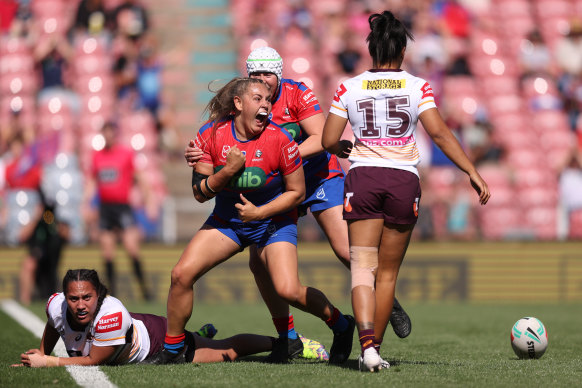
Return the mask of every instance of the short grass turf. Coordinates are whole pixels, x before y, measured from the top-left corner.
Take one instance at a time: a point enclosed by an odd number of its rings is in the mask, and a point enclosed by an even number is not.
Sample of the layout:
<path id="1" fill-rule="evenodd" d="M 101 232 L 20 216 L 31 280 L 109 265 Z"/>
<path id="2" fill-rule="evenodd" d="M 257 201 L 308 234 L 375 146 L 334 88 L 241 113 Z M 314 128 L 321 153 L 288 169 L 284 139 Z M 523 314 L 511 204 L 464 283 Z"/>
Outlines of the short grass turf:
<path id="1" fill-rule="evenodd" d="M 313 385 L 359 387 L 386 385 L 412 387 L 566 387 L 579 386 L 582 379 L 582 334 L 579 329 L 582 319 L 582 304 L 533 305 L 453 304 L 408 305 L 403 301 L 404 306 L 411 316 L 413 325 L 412 334 L 407 339 L 398 339 L 388 327 L 381 355 L 392 364 L 392 368 L 376 373 L 361 373 L 357 370 L 358 342 L 355 334 L 353 350 L 349 361 L 340 366 L 308 362 L 300 360 L 287 365 L 270 365 L 259 362 L 265 354 L 253 356 L 231 363 L 166 366 L 132 365 L 119 367 L 101 367 L 113 383 L 120 387 L 231 387 L 236 386 L 263 387 L 301 387 Z M 9 364 L 16 362 L 21 351 L 38 346 L 38 341 L 3 313 L 0 312 L 1 344 L 0 387 L 24 387 L 37 386 L 68 387 L 74 384 L 63 368 L 33 370 L 22 368 L 9 368 Z M 187 328 L 194 330 L 208 322 L 214 323 L 218 329 L 217 339 L 243 332 L 273 335 L 274 330 L 266 308 L 262 305 L 197 305 Z M 512 325 L 523 316 L 535 316 L 545 324 L 549 335 L 549 345 L 545 355 L 539 360 L 518 360 L 511 349 L 509 335 Z M 320 320 L 294 309 L 296 329 L 308 337 L 320 340 L 329 350 L 332 340 L 332 334 Z M 164 314 L 165 305 L 130 304 L 130 311 Z M 32 309 L 42 318 L 42 305 L 36 305 Z M 341 309 L 350 313 L 350 304 L 343 304 Z"/>

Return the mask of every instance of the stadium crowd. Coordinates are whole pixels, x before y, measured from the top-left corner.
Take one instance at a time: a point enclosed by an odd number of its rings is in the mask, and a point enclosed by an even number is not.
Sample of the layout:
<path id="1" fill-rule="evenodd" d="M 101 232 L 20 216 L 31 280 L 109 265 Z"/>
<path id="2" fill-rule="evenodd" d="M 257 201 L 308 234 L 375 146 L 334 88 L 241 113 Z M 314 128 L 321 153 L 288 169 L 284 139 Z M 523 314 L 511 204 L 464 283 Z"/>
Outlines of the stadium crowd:
<path id="1" fill-rule="evenodd" d="M 30 1 L 2 0 L 0 7 L 0 242 L 9 245 L 24 244 L 40 246 L 39 233 L 31 233 L 35 226 L 47 221 L 45 208 L 50 207 L 51 223 L 68 225 L 67 241 L 77 244 L 100 240 L 99 196 L 88 188 L 94 176 L 99 181 L 104 173 L 93 166 L 94 153 L 110 147 L 100 130 L 112 123 L 116 129 L 115 137 L 130 153 L 131 164 L 138 170 L 148 170 L 143 185 L 130 189 L 129 202 L 145 238 L 157 238 L 160 234 L 160 210 L 167 192 L 160 162 L 166 155 L 162 139 L 165 130 L 164 109 L 161 103 L 161 78 L 162 64 L 156 38 L 151 34 L 148 10 L 137 0 L 86 0 L 74 1 L 54 0 Z M 36 265 L 23 265 L 21 279 L 33 276 Z M 128 249 L 139 276 L 141 272 L 136 249 Z M 60 248 L 47 255 L 57 266 Z M 45 260 L 42 256 L 30 254 L 38 260 Z M 21 298 L 25 303 L 31 299 L 29 295 Z M 147 193 L 140 187 L 148 187 L 152 194 Z M 127 185 L 132 185 L 130 173 Z"/>

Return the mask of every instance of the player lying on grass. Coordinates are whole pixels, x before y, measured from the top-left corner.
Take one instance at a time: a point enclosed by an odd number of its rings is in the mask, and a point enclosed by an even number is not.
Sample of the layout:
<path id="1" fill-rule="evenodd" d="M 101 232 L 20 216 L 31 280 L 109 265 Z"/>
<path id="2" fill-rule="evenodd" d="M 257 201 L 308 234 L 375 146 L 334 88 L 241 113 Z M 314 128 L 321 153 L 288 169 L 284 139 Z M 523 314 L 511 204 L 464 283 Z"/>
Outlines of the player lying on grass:
<path id="1" fill-rule="evenodd" d="M 166 318 L 155 315 L 130 313 L 118 299 L 107 295 L 107 289 L 100 281 L 96 271 L 86 269 L 68 270 L 63 280 L 63 293 L 57 293 L 51 296 L 46 306 L 47 322 L 39 349 L 31 349 L 21 355 L 21 363 L 12 366 L 47 367 L 70 365 L 119 365 L 131 363 L 140 363 L 161 349 L 166 331 Z M 186 337 L 189 344 L 186 358 L 189 362 L 198 363 L 233 361 L 239 357 L 257 353 L 271 351 L 275 338 L 266 336 L 250 334 L 241 334 L 219 340 L 204 337 L 212 337 L 216 331 L 201 330 L 195 333 L 186 332 Z M 327 353 L 321 344 L 308 340 L 306 348 L 311 350 L 313 358 L 326 359 Z M 55 357 L 50 355 L 60 336 L 70 357 Z"/>

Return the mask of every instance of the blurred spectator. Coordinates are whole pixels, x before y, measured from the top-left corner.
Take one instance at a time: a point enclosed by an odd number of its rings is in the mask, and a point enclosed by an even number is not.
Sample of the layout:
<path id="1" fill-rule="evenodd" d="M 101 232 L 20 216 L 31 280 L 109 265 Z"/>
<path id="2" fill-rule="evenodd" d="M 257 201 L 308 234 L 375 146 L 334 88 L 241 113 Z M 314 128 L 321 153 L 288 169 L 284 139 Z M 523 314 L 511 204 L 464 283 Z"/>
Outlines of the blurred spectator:
<path id="1" fill-rule="evenodd" d="M 74 29 L 78 32 L 97 34 L 99 33 L 108 27 L 109 23 L 106 10 L 102 0 L 81 0 L 78 6 L 74 22 Z"/>
<path id="2" fill-rule="evenodd" d="M 139 0 L 126 0 L 115 8 L 112 14 L 113 26 L 116 33 L 129 38 L 137 42 L 149 29 L 149 18 L 147 9 L 143 6 Z"/>
<path id="3" fill-rule="evenodd" d="M 559 67 L 558 84 L 558 89 L 561 95 L 564 108 L 568 116 L 571 129 L 576 131 L 578 118 L 582 107 L 582 20 L 574 19 L 571 23 L 568 35 L 560 39 L 556 45 L 555 58 Z"/>
<path id="4" fill-rule="evenodd" d="M 341 66 L 342 71 L 347 74 L 354 74 L 362 57 L 360 50 L 358 46 L 362 43 L 352 35 L 352 34 L 348 32 L 344 34 L 344 38 L 343 40 L 345 45 L 341 51 L 337 54 L 337 58 Z"/>
<path id="5" fill-rule="evenodd" d="M 11 29 L 12 22 L 16 15 L 19 6 L 17 0 L 0 0 L 0 36 L 6 34 Z"/>
<path id="6" fill-rule="evenodd" d="M 279 16 L 279 23 L 283 30 L 288 30 L 292 27 L 296 27 L 303 33 L 304 37 L 311 38 L 312 19 L 311 15 L 305 4 L 305 0 L 288 0 L 288 10 Z"/>
<path id="7" fill-rule="evenodd" d="M 160 129 L 159 117 L 158 113 L 160 106 L 161 86 L 161 76 L 162 66 L 157 47 L 157 42 L 153 37 L 148 35 L 140 42 L 135 84 L 137 91 L 138 101 L 137 108 L 145 108 L 154 116 L 158 130 Z"/>
<path id="8" fill-rule="evenodd" d="M 559 181 L 559 186 L 560 204 L 564 212 L 568 225 L 572 213 L 576 211 L 582 210 L 582 156 L 579 150 L 573 147 L 572 151 L 568 156 L 560 172 Z M 573 234 L 570 229 L 570 234 Z"/>
<path id="9" fill-rule="evenodd" d="M 14 189 L 23 189 L 36 190 L 40 187 L 41 171 L 41 167 L 33 154 L 26 146 L 22 133 L 15 133 L 9 142 L 9 149 L 11 157 L 6 166 L 5 177 L 8 187 Z"/>
<path id="10" fill-rule="evenodd" d="M 521 79 L 534 76 L 542 76 L 546 77 L 552 75 L 552 71 L 551 67 L 552 61 L 550 49 L 545 43 L 539 30 L 535 29 L 527 35 L 527 38 L 522 41 L 521 50 L 519 58 L 521 74 Z"/>
<path id="11" fill-rule="evenodd" d="M 10 160 L 7 164 L 5 172 L 7 187 L 12 190 L 25 190 L 30 192 L 34 191 L 40 193 L 41 203 L 33 212 L 33 217 L 25 223 L 19 232 L 19 242 L 27 244 L 28 252 L 22 262 L 19 279 L 20 302 L 27 305 L 32 301 L 36 284 L 42 286 L 40 297 L 44 299 L 54 290 L 56 278 L 56 271 L 61 253 L 61 249 L 68 232 L 67 228 L 64 224 L 57 222 L 54 213 L 54 207 L 48 205 L 48 200 L 42 194 L 40 187 L 42 169 L 38 159 L 30 149 L 26 147 L 22 134 L 18 133 L 11 138 L 9 146 L 10 150 Z"/>
<path id="12" fill-rule="evenodd" d="M 469 123 L 463 126 L 462 133 L 463 144 L 467 150 L 467 153 L 474 164 L 477 166 L 488 162 L 493 163 L 499 163 L 505 153 L 504 147 L 493 137 L 493 128 L 491 124 L 484 119 L 478 119 L 473 123 Z"/>
<path id="13" fill-rule="evenodd" d="M 116 89 L 116 95 L 122 106 L 131 109 L 135 106 L 136 100 L 136 85 L 138 70 L 138 65 L 139 49 L 137 44 L 129 38 L 122 36 L 117 36 L 116 40 L 118 48 L 118 53 L 115 59 L 112 72 Z"/>
<path id="14" fill-rule="evenodd" d="M 443 32 L 455 38 L 468 38 L 471 30 L 470 17 L 469 12 L 456 0 L 446 0 L 441 2 L 441 8 L 440 19 L 444 27 Z"/>
<path id="15" fill-rule="evenodd" d="M 431 15 L 427 12 L 419 12 L 416 16 L 414 24 L 414 36 L 415 40 L 408 43 L 407 50 L 408 55 L 407 58 L 410 58 L 410 62 L 413 68 L 412 72 L 417 72 L 426 65 L 427 58 L 430 58 L 433 68 L 438 71 L 443 71 L 448 63 L 448 54 L 445 49 L 444 41 L 439 32 Z"/>
<path id="16" fill-rule="evenodd" d="M 106 123 L 102 130 L 102 135 L 105 142 L 103 149 L 94 153 L 92 167 L 92 176 L 87 188 L 85 199 L 89 201 L 96 197 L 99 205 L 99 242 L 108 280 L 108 285 L 112 295 L 117 291 L 115 278 L 114 259 L 117 238 L 119 234 L 124 247 L 132 263 L 134 273 L 138 281 L 145 300 L 150 300 L 152 295 L 147 287 L 140 256 L 140 234 L 129 200 L 134 178 L 137 179 L 145 199 L 146 208 L 151 219 L 156 217 L 152 213 L 150 204 L 154 202 L 148 185 L 142 175 L 135 170 L 133 150 L 117 144 L 116 139 L 118 135 L 116 127 L 113 123 Z"/>
<path id="17" fill-rule="evenodd" d="M 582 20 L 574 19 L 570 25 L 570 29 L 569 34 L 558 40 L 556 44 L 555 58 L 560 68 L 561 72 L 570 75 L 578 75 L 582 73 Z"/>
<path id="18" fill-rule="evenodd" d="M 49 35 L 42 37 L 35 48 L 34 54 L 35 60 L 38 64 L 41 75 L 41 87 L 37 97 L 40 105 L 47 103 L 52 97 L 59 97 L 63 103 L 76 113 L 80 112 L 80 98 L 71 88 L 71 75 L 69 66 L 74 56 L 74 50 L 66 39 L 60 38 L 56 35 Z"/>

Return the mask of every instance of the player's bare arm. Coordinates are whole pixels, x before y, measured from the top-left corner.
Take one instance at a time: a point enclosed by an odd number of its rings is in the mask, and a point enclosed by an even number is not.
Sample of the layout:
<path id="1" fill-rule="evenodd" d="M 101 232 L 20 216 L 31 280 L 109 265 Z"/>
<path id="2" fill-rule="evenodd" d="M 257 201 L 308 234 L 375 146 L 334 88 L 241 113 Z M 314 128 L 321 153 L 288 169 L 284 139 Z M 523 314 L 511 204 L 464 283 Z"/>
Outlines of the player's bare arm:
<path id="1" fill-rule="evenodd" d="M 228 151 L 226 161 L 226 165 L 219 171 L 213 174 L 214 168 L 210 163 L 197 163 L 195 169 L 195 175 L 198 174 L 196 178 L 194 178 L 192 187 L 194 196 L 201 203 L 209 200 L 226 187 L 230 181 L 240 169 L 244 168 L 246 160 L 245 155 L 235 146 Z"/>
<path id="2" fill-rule="evenodd" d="M 488 187 L 486 183 L 481 177 L 463 150 L 460 144 L 441 117 L 438 109 L 434 108 L 425 111 L 420 114 L 419 118 L 427 132 L 435 143 L 451 161 L 452 161 L 463 171 L 469 175 L 471 184 L 479 195 L 479 200 L 482 205 L 486 204 L 491 195 Z"/>

